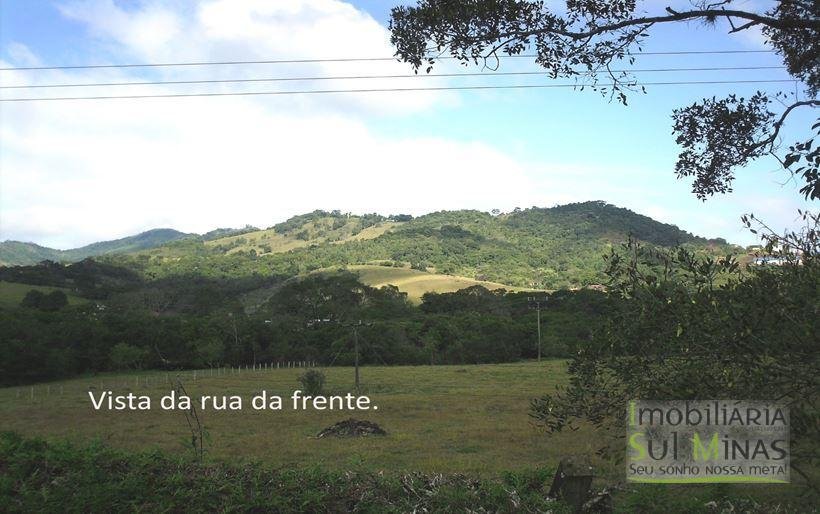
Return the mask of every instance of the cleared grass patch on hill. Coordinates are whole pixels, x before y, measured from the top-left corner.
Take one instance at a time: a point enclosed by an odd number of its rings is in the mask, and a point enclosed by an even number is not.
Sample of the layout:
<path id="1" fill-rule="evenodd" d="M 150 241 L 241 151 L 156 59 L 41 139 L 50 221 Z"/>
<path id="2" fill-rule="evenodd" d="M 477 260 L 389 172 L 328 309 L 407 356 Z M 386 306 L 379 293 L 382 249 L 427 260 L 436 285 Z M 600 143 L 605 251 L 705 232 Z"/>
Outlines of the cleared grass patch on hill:
<path id="1" fill-rule="evenodd" d="M 334 241 L 334 243 L 342 243 L 348 241 L 357 241 L 374 239 L 403 224 L 403 222 L 399 222 L 385 221 L 369 227 L 365 228 L 356 234 L 350 236 L 344 240 L 338 241 Z"/>
<path id="2" fill-rule="evenodd" d="M 443 293 L 455 291 L 473 286 L 479 285 L 491 290 L 502 288 L 511 291 L 523 291 L 528 289 L 510 286 L 495 282 L 481 281 L 459 276 L 437 274 L 406 268 L 399 268 L 375 265 L 353 265 L 346 268 L 358 274 L 362 282 L 373 287 L 379 287 L 390 284 L 396 286 L 399 290 L 408 294 L 408 298 L 415 303 L 419 303 L 423 294 L 427 292 Z"/>
<path id="3" fill-rule="evenodd" d="M 442 293 L 451 292 L 477 285 L 493 290 L 501 288 L 511 291 L 524 291 L 528 289 L 492 282 L 475 280 L 465 277 L 430 273 L 403 267 L 398 267 L 375 265 L 349 265 L 334 268 L 317 270 L 311 273 L 322 273 L 341 269 L 345 269 L 357 274 L 361 282 L 372 287 L 381 287 L 389 284 L 397 287 L 401 292 L 405 292 L 412 303 L 419 304 L 424 293 L 429 292 Z M 258 289 L 242 295 L 242 302 L 248 312 L 254 312 L 270 298 L 282 285 L 278 284 L 274 286 Z"/>
<path id="4" fill-rule="evenodd" d="M 32 290 L 36 290 L 46 294 L 56 290 L 62 290 L 67 296 L 70 305 L 75 305 L 85 303 L 89 300 L 74 295 L 69 289 L 56 287 L 34 285 L 0 281 L 0 306 L 9 308 L 19 306 L 21 302 L 27 293 Z"/>
<path id="5" fill-rule="evenodd" d="M 229 254 L 254 250 L 260 255 L 276 253 L 282 253 L 316 244 L 328 243 L 341 244 L 350 241 L 357 241 L 375 239 L 403 223 L 384 221 L 362 229 L 358 218 L 354 218 L 340 225 L 338 218 L 323 218 L 305 223 L 299 231 L 280 233 L 272 228 L 206 241 L 205 246 L 212 249 L 222 249 Z"/>
<path id="6" fill-rule="evenodd" d="M 492 476 L 503 471 L 556 465 L 560 457 L 574 453 L 593 453 L 595 440 L 583 431 L 549 436 L 532 424 L 528 415 L 529 399 L 553 390 L 567 380 L 564 361 L 552 361 L 490 365 L 379 367 L 362 367 L 363 391 L 379 409 L 367 411 L 293 411 L 289 407 L 280 411 L 254 411 L 247 405 L 252 395 L 263 390 L 287 398 L 300 387 L 297 378 L 305 369 L 294 368 L 233 372 L 217 375 L 212 371 L 185 372 L 181 376 L 190 395 L 241 395 L 246 404 L 242 411 L 206 411 L 201 414 L 210 437 L 206 445 L 208 459 L 231 461 L 259 460 L 267 464 L 307 466 L 317 464 L 331 469 L 412 470 L 431 472 L 466 472 Z M 107 375 L 39 385 L 0 389 L 0 430 L 12 430 L 29 435 L 66 438 L 82 442 L 97 438 L 119 448 L 132 449 L 157 448 L 177 454 L 190 453 L 190 433 L 182 413 L 157 409 L 160 398 L 170 387 L 164 372 Z M 153 399 L 151 411 L 94 411 L 88 395 L 89 387 L 92 391 L 111 390 L 116 394 L 147 394 Z M 314 438 L 318 431 L 350 416 L 375 422 L 387 431 L 387 435 L 361 438 Z M 349 392 L 353 383 L 353 369 L 346 367 L 326 368 L 328 393 Z"/>
<path id="7" fill-rule="evenodd" d="M 310 243 L 295 238 L 276 233 L 274 230 L 270 229 L 217 239 L 204 242 L 205 246 L 211 248 L 223 247 L 230 248 L 226 253 L 233 253 L 255 249 L 261 253 L 281 253 L 306 246 Z M 262 247 L 267 245 L 271 248 L 271 252 L 264 252 Z"/>

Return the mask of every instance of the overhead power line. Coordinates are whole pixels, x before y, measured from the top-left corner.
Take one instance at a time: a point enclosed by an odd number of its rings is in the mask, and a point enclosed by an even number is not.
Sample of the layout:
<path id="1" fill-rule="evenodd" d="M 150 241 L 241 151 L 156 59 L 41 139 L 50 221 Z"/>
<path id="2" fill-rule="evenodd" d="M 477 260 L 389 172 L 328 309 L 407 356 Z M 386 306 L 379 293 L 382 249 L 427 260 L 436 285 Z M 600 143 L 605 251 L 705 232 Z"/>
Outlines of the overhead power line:
<path id="1" fill-rule="evenodd" d="M 519 84 L 515 85 L 467 86 L 456 86 L 397 88 L 351 89 L 304 90 L 207 93 L 182 93 L 131 95 L 67 97 L 0 98 L 0 102 L 66 101 L 77 100 L 100 100 L 164 98 L 201 97 L 250 96 L 272 96 L 347 93 L 406 92 L 473 90 L 530 89 L 555 88 L 576 88 L 593 87 L 589 84 Z M 797 81 L 793 79 L 774 79 L 772 80 L 729 80 L 707 81 L 679 81 L 634 83 L 629 86 L 705 85 L 730 84 L 792 83 Z M 613 87 L 615 84 L 599 84 L 595 87 Z"/>
<path id="2" fill-rule="evenodd" d="M 0 86 L 0 89 L 26 89 L 49 88 L 90 87 L 165 85 L 183 85 L 229 83 L 247 83 L 270 82 L 338 80 L 415 78 L 437 77 L 441 78 L 464 77 L 527 76 L 546 76 L 546 71 L 530 71 L 528 72 L 476 72 L 433 74 L 408 74 L 374 75 L 322 76 L 225 79 L 179 80 L 157 81 L 131 81 L 96 83 L 71 83 Z M 738 67 L 706 67 L 684 68 L 631 69 L 611 70 L 612 74 L 623 73 L 687 72 L 714 71 L 782 70 L 787 69 L 783 66 L 742 66 Z M 610 73 L 607 71 L 599 71 L 595 74 Z"/>
<path id="3" fill-rule="evenodd" d="M 240 60 L 218 61 L 151 63 L 106 64 L 92 65 L 41 66 L 19 67 L 10 67 L 0 68 L 0 71 L 24 71 L 117 68 L 179 67 L 184 66 L 248 65 L 257 64 L 289 64 L 349 62 L 396 61 L 397 57 L 371 57 L 369 58 L 337 58 L 315 59 L 285 59 L 263 60 Z M 634 54 L 635 56 L 668 55 L 703 55 L 773 53 L 773 50 L 706 50 L 702 51 L 675 51 L 653 52 L 641 52 Z M 535 58 L 538 54 L 519 54 L 510 56 L 504 54 L 499 58 Z M 442 55 L 434 58 L 438 60 L 457 59 L 456 57 Z"/>

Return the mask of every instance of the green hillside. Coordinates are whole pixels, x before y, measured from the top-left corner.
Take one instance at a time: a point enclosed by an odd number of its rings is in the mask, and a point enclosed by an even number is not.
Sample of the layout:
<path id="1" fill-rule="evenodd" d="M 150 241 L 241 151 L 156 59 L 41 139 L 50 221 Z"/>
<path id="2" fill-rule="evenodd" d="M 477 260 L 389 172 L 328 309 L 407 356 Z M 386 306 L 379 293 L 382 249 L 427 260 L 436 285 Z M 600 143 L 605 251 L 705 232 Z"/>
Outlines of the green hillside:
<path id="1" fill-rule="evenodd" d="M 154 229 L 136 235 L 115 240 L 95 243 L 80 248 L 69 250 L 64 252 L 65 260 L 72 261 L 77 261 L 88 257 L 116 253 L 121 253 L 132 252 L 154 247 L 176 240 L 183 238 L 189 235 L 172 229 Z"/>
<path id="2" fill-rule="evenodd" d="M 709 240 L 695 236 L 678 228 L 603 202 L 586 202 L 549 208 L 531 208 L 494 216 L 480 211 L 440 211 L 413 219 L 409 217 L 353 216 L 336 212 L 317 211 L 295 217 L 267 229 L 205 241 L 200 238 L 188 238 L 135 254 L 112 256 L 108 261 L 135 269 L 145 276 L 154 278 L 192 273 L 217 278 L 238 278 L 248 276 L 293 276 L 333 267 L 357 265 L 385 265 L 525 288 L 554 289 L 598 284 L 604 280 L 602 255 L 632 236 L 642 241 L 661 246 L 683 245 L 699 252 L 723 255 L 741 250 L 721 240 Z"/>
<path id="3" fill-rule="evenodd" d="M 425 274 L 414 277 L 410 297 L 416 297 L 427 286 L 437 291 L 461 284 L 466 280 L 533 289 L 552 289 L 581 287 L 603 282 L 603 255 L 632 235 L 636 239 L 659 246 L 683 245 L 699 252 L 720 255 L 741 251 L 722 240 L 707 240 L 623 208 L 596 201 L 546 208 L 531 208 L 498 215 L 469 210 L 435 212 L 416 218 L 406 215 L 383 216 L 376 214 L 354 215 L 337 211 L 315 211 L 294 217 L 263 230 L 248 226 L 242 229 L 218 229 L 202 236 L 188 235 L 168 229 L 154 230 L 135 236 L 61 252 L 27 244 L 8 242 L 0 244 L 0 261 L 7 264 L 33 263 L 45 258 L 57 261 L 76 261 L 91 255 L 106 263 L 131 269 L 149 279 L 194 275 L 215 279 L 253 277 L 295 276 L 333 267 L 376 265 L 398 269 L 409 268 Z M 443 279 L 429 278 L 430 274 L 457 277 Z"/>
<path id="4" fill-rule="evenodd" d="M 359 241 L 377 238 L 402 223 L 384 220 L 373 221 L 371 225 L 366 218 L 356 216 L 348 217 L 328 215 L 324 216 L 312 217 L 295 226 L 291 229 L 283 228 L 281 225 L 264 230 L 253 231 L 210 240 L 204 243 L 207 248 L 228 254 L 251 252 L 256 255 L 279 253 L 325 243 L 341 244 L 350 241 Z"/>
<path id="5" fill-rule="evenodd" d="M 497 215 L 475 211 L 441 211 L 413 219 L 408 216 L 353 215 L 316 210 L 265 229 L 218 230 L 207 236 L 184 237 L 156 247 L 125 253 L 112 253 L 66 265 L 49 261 L 35 266 L 0 267 L 0 281 L 62 288 L 94 303 L 56 307 L 58 300 L 20 305 L 20 293 L 0 309 L 0 339 L 9 341 L 5 361 L 21 363 L 36 356 L 37 366 L 18 365 L 19 372 L 1 377 L 8 383 L 24 383 L 96 370 L 130 369 L 141 367 L 207 367 L 216 362 L 244 363 L 310 359 L 328 363 L 351 364 L 349 319 L 362 319 L 370 323 L 356 333 L 365 351 L 360 357 L 365 363 L 442 364 L 509 362 L 538 356 L 567 357 L 587 342 L 615 300 L 590 285 L 607 283 L 603 257 L 631 235 L 656 246 L 685 245 L 697 253 L 719 255 L 738 250 L 722 241 L 709 241 L 601 201 L 543 209 L 535 208 Z M 535 329 L 537 314 L 528 308 L 529 289 L 556 300 L 540 313 L 547 330 L 539 347 Z"/>
<path id="6" fill-rule="evenodd" d="M 0 243 L 0 265 L 8 266 L 25 265 L 29 265 L 46 260 L 59 260 L 60 250 L 45 247 L 32 243 L 27 243 L 16 241 L 4 241 Z"/>
<path id="7" fill-rule="evenodd" d="M 172 229 L 154 229 L 136 235 L 110 241 L 98 242 L 74 249 L 66 250 L 59 250 L 40 246 L 33 243 L 27 243 L 16 241 L 5 241 L 0 243 L 0 265 L 12 266 L 23 265 L 31 265 L 46 260 L 58 262 L 75 262 L 86 258 L 108 254 L 133 252 L 162 245 L 188 236 L 189 235 Z"/>

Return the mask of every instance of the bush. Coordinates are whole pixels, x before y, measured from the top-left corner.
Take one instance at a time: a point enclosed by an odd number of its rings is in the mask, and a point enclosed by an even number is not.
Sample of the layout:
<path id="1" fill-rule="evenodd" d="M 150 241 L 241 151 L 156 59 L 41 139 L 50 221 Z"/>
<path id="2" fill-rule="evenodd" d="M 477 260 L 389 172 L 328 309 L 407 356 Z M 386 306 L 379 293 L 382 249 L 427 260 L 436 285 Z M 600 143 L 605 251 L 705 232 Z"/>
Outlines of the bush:
<path id="1" fill-rule="evenodd" d="M 584 419 L 612 435 L 603 449 L 623 453 L 623 410 L 629 400 L 639 398 L 665 400 L 691 400 L 703 398 L 736 398 L 759 400 L 774 398 L 790 409 L 791 469 L 815 469 L 820 459 L 820 427 L 817 423 L 817 403 L 820 398 L 820 361 L 817 357 L 820 326 L 817 310 L 820 287 L 820 259 L 806 252 L 802 264 L 743 270 L 731 256 L 719 260 L 698 256 L 682 247 L 676 250 L 653 249 L 631 240 L 608 256 L 609 292 L 620 297 L 602 325 L 575 354 L 569 364 L 571 387 L 532 401 L 530 414 L 550 431 L 559 431 Z M 817 476 L 803 476 L 808 484 Z"/>
<path id="2" fill-rule="evenodd" d="M 62 441 L 52 442 L 26 438 L 4 431 L 0 435 L 0 461 L 4 469 L 0 476 L 0 512 L 215 512 L 301 512 L 312 513 L 339 512 L 402 513 L 415 511 L 426 512 L 570 512 L 562 503 L 545 499 L 544 482 L 533 484 L 514 475 L 504 483 L 497 480 L 459 475 L 392 474 L 364 471 L 335 471 L 319 467 L 270 469 L 260 464 L 236 465 L 221 463 L 202 465 L 158 452 L 128 453 L 98 444 L 80 445 Z M 275 484 L 275 487 L 259 487 L 259 484 Z M 519 489 L 510 483 L 521 484 Z"/>
<path id="3" fill-rule="evenodd" d="M 29 290 L 21 302 L 21 307 L 32 308 L 38 308 L 43 300 L 45 294 L 38 290 Z"/>
<path id="4" fill-rule="evenodd" d="M 57 311 L 64 307 L 68 304 L 68 300 L 67 296 L 63 291 L 55 290 L 47 294 L 37 290 L 30 290 L 25 296 L 20 305 L 29 308 L 36 308 L 40 310 L 52 312 Z"/>
<path id="5" fill-rule="evenodd" d="M 302 386 L 303 390 L 306 395 L 314 396 L 321 395 L 324 389 L 325 379 L 326 378 L 324 373 L 315 369 L 310 369 L 301 375 L 298 380 Z"/>
<path id="6" fill-rule="evenodd" d="M 148 351 L 144 349 L 121 342 L 112 347 L 109 358 L 114 369 L 122 370 L 129 369 L 139 369 L 148 355 Z"/>

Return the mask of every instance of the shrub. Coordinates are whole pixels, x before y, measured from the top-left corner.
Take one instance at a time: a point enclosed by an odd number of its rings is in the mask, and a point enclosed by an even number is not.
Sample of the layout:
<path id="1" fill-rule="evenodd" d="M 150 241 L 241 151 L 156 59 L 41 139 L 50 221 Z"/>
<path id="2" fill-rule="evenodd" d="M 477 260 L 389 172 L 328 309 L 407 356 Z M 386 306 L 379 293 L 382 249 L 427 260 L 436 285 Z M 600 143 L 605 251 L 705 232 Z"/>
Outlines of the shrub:
<path id="1" fill-rule="evenodd" d="M 301 375 L 298 379 L 306 395 L 314 396 L 322 394 L 326 378 L 324 373 L 315 369 L 310 369 Z"/>
<path id="2" fill-rule="evenodd" d="M 45 296 L 45 294 L 38 290 L 29 290 L 21 302 L 21 307 L 34 308 L 38 308 L 42 301 Z"/>
<path id="3" fill-rule="evenodd" d="M 148 351 L 143 348 L 130 345 L 126 343 L 121 342 L 112 347 L 109 358 L 113 367 L 120 370 L 131 369 L 139 369 L 148 355 Z"/>
<path id="4" fill-rule="evenodd" d="M 55 290 L 47 294 L 37 290 L 30 290 L 25 296 L 20 305 L 29 308 L 36 308 L 40 310 L 52 312 L 57 311 L 64 307 L 68 304 L 68 299 L 65 293 L 59 290 Z"/>

